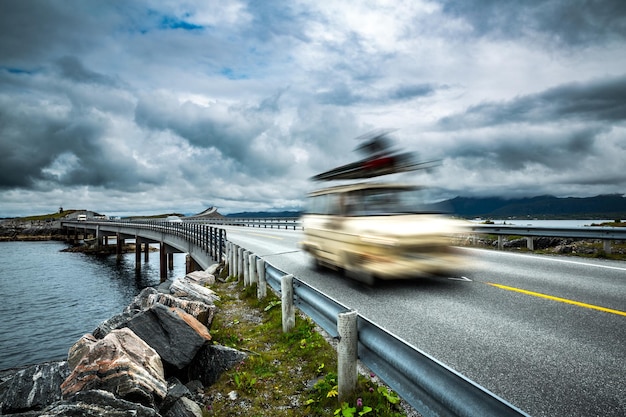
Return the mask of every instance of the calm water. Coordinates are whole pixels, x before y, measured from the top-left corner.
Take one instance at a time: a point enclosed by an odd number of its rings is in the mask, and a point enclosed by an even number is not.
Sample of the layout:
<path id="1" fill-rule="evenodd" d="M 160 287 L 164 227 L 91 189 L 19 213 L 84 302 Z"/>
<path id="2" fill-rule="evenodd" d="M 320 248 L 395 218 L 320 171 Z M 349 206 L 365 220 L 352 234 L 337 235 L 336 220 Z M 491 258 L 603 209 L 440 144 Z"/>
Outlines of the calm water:
<path id="1" fill-rule="evenodd" d="M 159 252 L 151 252 L 149 262 L 144 264 L 142 255 L 142 270 L 139 276 L 135 274 L 135 253 L 125 254 L 119 264 L 114 256 L 98 257 L 77 253 L 60 252 L 67 245 L 59 242 L 0 242 L 0 370 L 17 366 L 65 358 L 68 350 L 83 334 L 91 332 L 101 322 L 122 311 L 144 287 L 159 285 Z M 174 254 L 174 270 L 167 273 L 171 277 L 183 276 L 185 271 L 185 254 Z"/>

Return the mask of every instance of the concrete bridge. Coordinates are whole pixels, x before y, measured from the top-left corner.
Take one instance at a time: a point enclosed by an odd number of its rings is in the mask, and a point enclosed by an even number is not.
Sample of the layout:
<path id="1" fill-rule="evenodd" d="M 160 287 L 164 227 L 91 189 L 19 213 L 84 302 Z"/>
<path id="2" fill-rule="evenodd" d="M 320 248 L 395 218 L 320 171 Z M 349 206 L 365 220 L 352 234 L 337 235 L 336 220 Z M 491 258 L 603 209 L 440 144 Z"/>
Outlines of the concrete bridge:
<path id="1" fill-rule="evenodd" d="M 118 256 L 120 258 L 125 240 L 130 239 L 135 241 L 135 251 L 136 271 L 140 270 L 142 246 L 145 260 L 149 257 L 149 243 L 156 243 L 160 244 L 160 272 L 161 282 L 166 279 L 168 266 L 171 270 L 173 266 L 173 253 L 187 253 L 186 271 L 205 270 L 211 265 L 222 260 L 226 241 L 226 231 L 220 228 L 196 223 L 157 221 L 101 221 L 62 221 L 61 226 L 70 238 L 94 239 L 96 245 L 107 245 L 109 237 L 115 236 Z"/>

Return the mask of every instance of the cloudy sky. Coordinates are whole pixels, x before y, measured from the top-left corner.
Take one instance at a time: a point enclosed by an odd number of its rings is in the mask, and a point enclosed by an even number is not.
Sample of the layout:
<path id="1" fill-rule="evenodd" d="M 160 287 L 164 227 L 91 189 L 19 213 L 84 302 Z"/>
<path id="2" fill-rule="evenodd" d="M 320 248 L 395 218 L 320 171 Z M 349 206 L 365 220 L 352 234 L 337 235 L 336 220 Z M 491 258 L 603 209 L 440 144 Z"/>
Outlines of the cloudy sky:
<path id="1" fill-rule="evenodd" d="M 391 127 L 398 147 L 417 152 L 422 160 L 441 159 L 437 170 L 412 174 L 410 179 L 431 186 L 433 196 L 587 196 L 626 192 L 626 5 L 623 0 L 483 0 L 365 0 L 357 1 L 295 0 L 99 1 L 77 0 L 5 0 L 0 2 L 0 217 L 49 213 L 64 208 L 89 209 L 112 215 L 149 214 L 170 212 L 197 213 L 214 204 L 223 213 L 251 210 L 300 209 L 305 194 L 316 186 L 309 177 L 355 159 L 356 137 L 374 129 Z"/>

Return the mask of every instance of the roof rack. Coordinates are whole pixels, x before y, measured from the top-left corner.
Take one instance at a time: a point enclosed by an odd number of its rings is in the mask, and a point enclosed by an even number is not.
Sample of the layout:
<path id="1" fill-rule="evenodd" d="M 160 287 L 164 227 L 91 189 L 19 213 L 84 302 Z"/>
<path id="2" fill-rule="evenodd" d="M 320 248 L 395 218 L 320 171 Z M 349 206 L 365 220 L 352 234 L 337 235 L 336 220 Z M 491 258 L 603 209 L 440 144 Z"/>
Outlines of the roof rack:
<path id="1" fill-rule="evenodd" d="M 338 167 L 314 176 L 311 179 L 315 181 L 322 181 L 356 179 L 365 179 L 385 175 L 432 168 L 440 164 L 438 160 L 420 162 L 416 161 L 416 155 L 411 152 L 394 152 L 388 134 L 393 130 L 384 130 L 380 129 L 355 138 L 359 140 L 365 141 L 354 149 L 367 155 L 364 159 Z"/>

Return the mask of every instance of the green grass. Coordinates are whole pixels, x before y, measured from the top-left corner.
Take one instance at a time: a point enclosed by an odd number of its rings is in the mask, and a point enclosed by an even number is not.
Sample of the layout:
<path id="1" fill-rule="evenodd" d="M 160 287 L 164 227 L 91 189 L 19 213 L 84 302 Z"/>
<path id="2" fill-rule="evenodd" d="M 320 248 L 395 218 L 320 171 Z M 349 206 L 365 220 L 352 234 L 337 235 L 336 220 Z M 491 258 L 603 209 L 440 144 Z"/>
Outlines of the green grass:
<path id="1" fill-rule="evenodd" d="M 294 329 L 286 334 L 282 332 L 282 311 L 279 298 L 272 292 L 263 300 L 256 299 L 256 285 L 245 288 L 231 278 L 225 283 L 217 283 L 214 289 L 222 298 L 217 304 L 218 312 L 211 327 L 211 333 L 215 342 L 248 353 L 248 358 L 233 369 L 223 374 L 219 381 L 206 391 L 210 401 L 203 412 L 205 416 L 271 416 L 276 417 L 299 416 L 372 416 L 395 417 L 404 416 L 397 395 L 376 383 L 374 377 L 360 376 L 355 394 L 340 404 L 337 395 L 337 358 L 335 349 L 324 337 L 312 321 L 301 315 L 297 315 Z"/>

